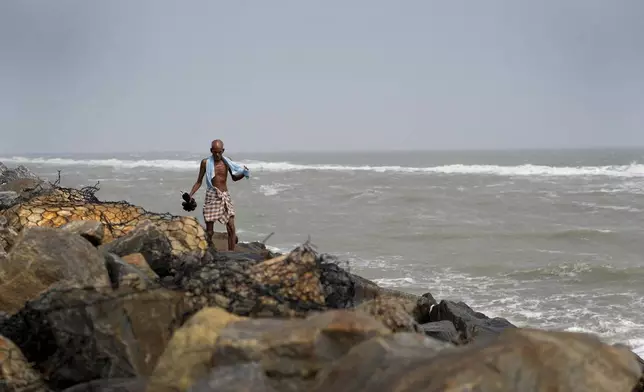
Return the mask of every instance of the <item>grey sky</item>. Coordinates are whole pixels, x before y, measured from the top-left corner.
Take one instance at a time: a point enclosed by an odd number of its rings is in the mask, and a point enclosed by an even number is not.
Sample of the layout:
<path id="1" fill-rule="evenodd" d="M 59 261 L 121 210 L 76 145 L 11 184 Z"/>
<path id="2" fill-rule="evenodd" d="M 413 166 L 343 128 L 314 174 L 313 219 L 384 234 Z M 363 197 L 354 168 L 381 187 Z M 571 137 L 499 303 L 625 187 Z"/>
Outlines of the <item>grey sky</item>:
<path id="1" fill-rule="evenodd" d="M 644 1 L 640 0 L 452 0 L 252 1 L 80 0 L 0 1 L 0 152 L 83 152 L 177 150 L 206 151 L 212 138 L 223 138 L 229 151 L 364 149 L 410 149 L 617 146 L 644 145 Z"/>

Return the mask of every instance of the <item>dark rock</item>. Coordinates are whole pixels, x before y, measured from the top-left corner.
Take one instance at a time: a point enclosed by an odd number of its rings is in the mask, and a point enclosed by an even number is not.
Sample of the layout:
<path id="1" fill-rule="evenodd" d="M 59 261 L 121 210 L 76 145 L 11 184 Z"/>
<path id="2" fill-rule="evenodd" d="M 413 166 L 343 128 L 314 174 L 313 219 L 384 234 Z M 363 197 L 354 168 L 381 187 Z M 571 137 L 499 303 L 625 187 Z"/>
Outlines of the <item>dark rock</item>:
<path id="1" fill-rule="evenodd" d="M 278 392 L 270 385 L 270 381 L 266 376 L 261 366 L 257 363 L 248 363 L 244 364 L 218 367 L 211 371 L 207 378 L 198 382 L 187 390 L 187 392 Z"/>
<path id="2" fill-rule="evenodd" d="M 267 260 L 276 257 L 274 253 L 267 249 L 263 243 L 259 242 L 242 243 L 236 244 L 235 251 L 245 253 L 253 253 L 261 256 L 265 260 Z"/>
<path id="3" fill-rule="evenodd" d="M 86 383 L 80 384 L 64 390 L 63 392 L 145 392 L 146 384 L 145 379 L 139 378 L 119 378 L 115 379 L 96 380 Z"/>
<path id="4" fill-rule="evenodd" d="M 425 324 L 431 321 L 430 318 L 430 312 L 433 306 L 437 305 L 437 302 L 434 298 L 430 292 L 424 294 L 419 298 L 416 305 L 413 316 L 419 324 Z"/>
<path id="5" fill-rule="evenodd" d="M 473 311 L 467 304 L 460 302 L 456 303 L 451 301 L 443 300 L 437 305 L 433 306 L 430 315 L 430 321 L 434 322 L 446 320 L 452 322 L 459 333 L 466 342 L 471 342 L 475 340 L 494 338 L 505 329 L 517 327 L 505 319 L 501 318 L 490 318 L 482 313 Z"/>
<path id="6" fill-rule="evenodd" d="M 74 220 L 60 227 L 62 229 L 74 233 L 88 240 L 93 246 L 99 246 L 102 244 L 105 232 L 105 227 L 103 223 L 99 221 L 87 220 Z"/>
<path id="7" fill-rule="evenodd" d="M 30 227 L 22 230 L 7 258 L 0 263 L 0 276 L 4 282 L 0 287 L 0 310 L 12 313 L 22 308 L 26 301 L 36 298 L 40 293 L 57 284 L 84 286 L 103 288 L 110 288 L 110 283 L 103 257 L 99 253 L 91 244 L 81 237 L 68 232 L 52 228 Z"/>
<path id="8" fill-rule="evenodd" d="M 9 208 L 15 204 L 19 196 L 17 192 L 11 191 L 0 191 L 0 210 L 7 209 Z"/>
<path id="9" fill-rule="evenodd" d="M 460 344 L 461 342 L 460 334 L 459 333 L 452 322 L 447 320 L 442 320 L 444 321 L 432 322 L 420 325 L 420 328 L 424 331 L 426 335 L 441 341 L 448 342 L 456 344 Z"/>
<path id="10" fill-rule="evenodd" d="M 530 391 L 534 392 L 559 391 L 581 392 L 590 390 L 600 392 L 631 391 L 640 376 L 640 369 L 636 359 L 627 349 L 611 347 L 593 336 L 567 332 L 556 332 L 514 328 L 505 330 L 498 338 L 475 344 L 424 355 L 421 351 L 414 355 L 404 352 L 391 355 L 377 355 L 373 352 L 360 353 L 358 346 L 329 370 L 321 374 L 316 388 L 312 388 L 312 392 L 387 391 L 410 392 L 466 391 L 499 392 Z"/>
<path id="11" fill-rule="evenodd" d="M 350 308 L 356 306 L 355 295 L 355 280 L 354 276 L 346 271 L 337 264 L 332 262 L 320 263 L 320 280 L 324 289 L 326 305 L 331 308 L 338 309 Z"/>
<path id="12" fill-rule="evenodd" d="M 140 292 L 128 288 L 107 292 L 100 292 L 90 289 L 73 288 L 64 290 L 50 290 L 35 300 L 26 304 L 24 308 L 4 322 L 0 330 L 20 348 L 28 360 L 41 372 L 51 388 L 58 390 L 71 387 L 77 384 L 98 379 L 144 377 L 150 374 L 173 332 L 191 312 L 185 305 L 184 294 L 159 288 Z"/>
<path id="13" fill-rule="evenodd" d="M 146 221 L 140 224 L 127 234 L 112 241 L 100 246 L 99 249 L 105 252 L 115 254 L 120 257 L 135 253 L 141 253 L 145 258 L 152 269 L 161 277 L 167 276 L 171 273 L 173 256 L 171 244 L 164 232 L 150 221 Z"/>

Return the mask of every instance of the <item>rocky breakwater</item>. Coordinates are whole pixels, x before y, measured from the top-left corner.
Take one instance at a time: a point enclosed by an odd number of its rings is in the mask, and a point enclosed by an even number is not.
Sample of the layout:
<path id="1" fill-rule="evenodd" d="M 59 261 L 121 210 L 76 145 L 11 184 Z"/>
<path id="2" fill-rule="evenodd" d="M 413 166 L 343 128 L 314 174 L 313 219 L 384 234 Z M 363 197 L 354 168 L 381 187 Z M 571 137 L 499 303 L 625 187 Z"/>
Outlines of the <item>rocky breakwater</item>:
<path id="1" fill-rule="evenodd" d="M 364 278 L 351 274 L 332 257 L 320 253 L 308 242 L 284 255 L 271 254 L 261 243 L 240 243 L 237 252 L 177 251 L 168 233 L 151 221 L 138 225 L 119 237 L 106 237 L 106 222 L 86 219 L 51 227 L 10 226 L 0 233 L 6 252 L 0 261 L 0 391 L 204 392 L 211 391 L 563 391 L 640 391 L 641 368 L 637 357 L 625 347 L 607 345 L 592 335 L 514 327 L 508 320 L 487 317 L 461 302 L 435 299 L 430 293 L 420 296 L 384 289 Z"/>

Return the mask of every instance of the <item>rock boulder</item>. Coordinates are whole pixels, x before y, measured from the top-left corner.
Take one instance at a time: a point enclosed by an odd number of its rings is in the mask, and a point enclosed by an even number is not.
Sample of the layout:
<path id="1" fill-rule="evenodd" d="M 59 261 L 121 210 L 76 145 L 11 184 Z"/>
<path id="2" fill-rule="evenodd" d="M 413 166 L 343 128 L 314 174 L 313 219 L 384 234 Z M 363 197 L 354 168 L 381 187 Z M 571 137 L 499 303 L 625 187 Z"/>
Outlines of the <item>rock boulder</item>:
<path id="1" fill-rule="evenodd" d="M 26 228 L 20 234 L 6 259 L 0 261 L 0 311 L 12 313 L 20 309 L 28 300 L 33 299 L 54 285 L 83 286 L 106 288 L 110 288 L 110 282 L 103 258 L 96 249 L 87 241 L 79 236 L 60 230 L 49 228 Z"/>
<path id="2" fill-rule="evenodd" d="M 596 337 L 583 334 L 512 328 L 503 331 L 499 337 L 471 345 L 443 350 L 436 355 L 428 351 L 427 355 L 398 352 L 390 356 L 357 355 L 353 361 L 341 362 L 320 380 L 314 392 L 330 391 L 339 392 L 381 390 L 406 392 L 417 391 L 422 392 L 455 391 L 508 392 L 521 391 L 530 392 L 563 391 L 631 392 L 637 383 L 641 372 L 635 356 L 628 349 L 612 347 L 599 341 Z"/>
<path id="3" fill-rule="evenodd" d="M 102 379 L 144 377 L 149 376 L 173 333 L 192 312 L 187 307 L 182 293 L 166 290 L 161 288 L 151 289 L 142 292 L 123 287 L 117 290 L 106 292 L 77 288 L 62 290 L 51 290 L 29 303 L 21 310 L 9 318 L 0 326 L 0 330 L 20 348 L 26 357 L 43 375 L 52 389 L 59 390 L 85 382 Z"/>

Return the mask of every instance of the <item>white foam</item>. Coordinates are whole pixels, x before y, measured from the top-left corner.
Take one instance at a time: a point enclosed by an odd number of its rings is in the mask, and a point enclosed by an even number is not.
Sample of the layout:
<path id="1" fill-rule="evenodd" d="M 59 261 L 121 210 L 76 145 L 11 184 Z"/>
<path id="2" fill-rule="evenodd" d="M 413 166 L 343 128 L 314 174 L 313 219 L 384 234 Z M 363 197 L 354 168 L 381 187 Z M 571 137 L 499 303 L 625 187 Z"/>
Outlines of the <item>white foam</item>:
<path id="1" fill-rule="evenodd" d="M 465 165 L 459 164 L 439 166 L 423 167 L 389 166 L 372 166 L 368 165 L 358 166 L 331 164 L 297 164 L 285 162 L 242 161 L 251 171 L 262 172 L 286 172 L 311 170 L 316 171 L 350 171 L 389 172 L 427 174 L 471 174 L 505 176 L 543 176 L 547 177 L 592 176 L 624 177 L 628 178 L 637 177 L 644 177 L 644 165 L 634 162 L 628 165 L 563 167 L 556 167 L 530 164 L 514 166 L 484 165 Z M 31 164 L 61 166 L 80 166 L 111 167 L 119 169 L 129 169 L 146 167 L 181 171 L 198 169 L 199 160 L 131 160 L 109 159 L 92 159 L 80 160 L 64 158 L 31 158 L 15 156 L 13 157 L 0 157 L 1 162 L 17 164 Z"/>
<path id="2" fill-rule="evenodd" d="M 265 195 L 266 196 L 274 196 L 287 190 L 293 187 L 290 185 L 278 183 L 272 183 L 274 184 L 262 185 L 259 187 L 259 191 Z"/>

